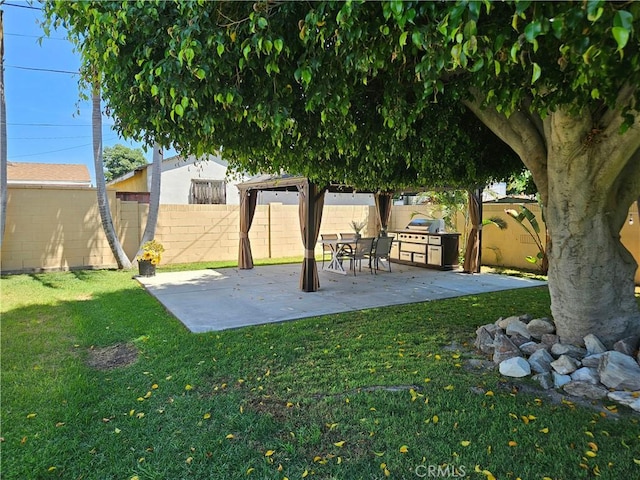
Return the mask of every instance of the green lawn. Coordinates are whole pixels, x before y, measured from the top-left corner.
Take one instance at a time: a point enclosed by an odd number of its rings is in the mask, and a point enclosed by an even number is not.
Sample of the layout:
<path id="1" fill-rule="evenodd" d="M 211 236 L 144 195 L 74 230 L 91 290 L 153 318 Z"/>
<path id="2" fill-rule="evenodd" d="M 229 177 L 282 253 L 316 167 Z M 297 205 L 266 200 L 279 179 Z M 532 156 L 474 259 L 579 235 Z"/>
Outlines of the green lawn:
<path id="1" fill-rule="evenodd" d="M 494 372 L 471 372 L 465 367 L 476 327 L 502 316 L 527 312 L 537 316 L 548 315 L 549 296 L 543 287 L 327 316 L 217 333 L 191 334 L 132 279 L 132 272 L 87 271 L 2 277 L 1 281 L 1 349 L 2 478 L 138 479 L 400 479 L 450 477 L 513 479 L 618 479 L 640 478 L 640 416 L 620 407 L 616 413 L 566 402 L 554 403 L 542 393 L 525 394 L 525 385 L 503 379 Z M 115 344 L 128 344 L 137 348 L 138 360 L 129 366 L 103 371 L 87 365 L 94 351 Z M 447 348 L 454 342 L 463 347 Z"/>

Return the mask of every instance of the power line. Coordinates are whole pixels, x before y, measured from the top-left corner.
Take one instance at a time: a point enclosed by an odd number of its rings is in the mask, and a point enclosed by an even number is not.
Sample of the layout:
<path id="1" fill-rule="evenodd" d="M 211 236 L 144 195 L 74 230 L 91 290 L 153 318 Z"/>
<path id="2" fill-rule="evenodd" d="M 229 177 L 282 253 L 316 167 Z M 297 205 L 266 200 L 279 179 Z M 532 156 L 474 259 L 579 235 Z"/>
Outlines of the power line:
<path id="1" fill-rule="evenodd" d="M 11 122 L 5 124 L 8 126 L 23 126 L 46 127 L 91 127 L 94 125 L 88 124 L 57 124 L 35 123 L 9 123 Z M 103 124 L 103 126 L 108 127 L 114 126 L 114 124 Z"/>
<path id="2" fill-rule="evenodd" d="M 34 35 L 21 34 L 15 33 L 11 33 L 5 32 L 4 35 L 7 36 L 11 36 L 29 38 L 41 39 L 40 38 L 47 40 L 47 39 L 52 40 L 69 41 L 67 38 L 57 37 L 42 36 Z"/>
<path id="3" fill-rule="evenodd" d="M 8 3 L 3 3 L 2 6 L 8 6 L 20 8 L 35 10 L 42 10 L 41 8 L 35 7 L 31 5 L 24 5 Z"/>
<path id="4" fill-rule="evenodd" d="M 45 137 L 9 137 L 9 141 L 16 140 L 53 140 L 72 139 L 91 138 L 93 135 L 78 135 L 74 136 L 67 136 Z"/>
<path id="5" fill-rule="evenodd" d="M 60 152 L 75 149 L 82 148 L 93 145 L 93 143 L 89 143 L 85 144 L 76 146 L 42 152 L 29 154 L 15 155 L 11 155 L 12 159 L 16 158 L 20 158 L 37 156 Z M 114 137 L 108 137 L 102 140 L 112 140 Z"/>
<path id="6" fill-rule="evenodd" d="M 58 73 L 75 75 L 79 75 L 79 72 L 60 70 L 31 67 L 27 67 L 10 65 L 5 65 L 6 68 L 13 68 L 17 69 L 33 71 L 37 71 L 53 73 Z"/>

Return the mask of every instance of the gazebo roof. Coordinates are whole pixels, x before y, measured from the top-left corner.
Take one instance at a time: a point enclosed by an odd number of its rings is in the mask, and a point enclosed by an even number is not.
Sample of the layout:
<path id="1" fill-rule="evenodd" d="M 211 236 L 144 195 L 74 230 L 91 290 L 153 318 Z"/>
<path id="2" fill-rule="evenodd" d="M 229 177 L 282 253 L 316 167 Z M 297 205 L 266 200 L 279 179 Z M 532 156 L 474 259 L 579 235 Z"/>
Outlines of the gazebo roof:
<path id="1" fill-rule="evenodd" d="M 303 186 L 309 183 L 309 179 L 303 176 L 290 174 L 280 174 L 276 175 L 266 174 L 256 176 L 244 182 L 238 184 L 237 188 L 241 191 L 259 190 L 260 191 L 297 191 Z M 327 191 L 333 193 L 378 193 L 373 190 L 360 190 L 350 186 L 336 183 L 332 183 L 326 186 Z"/>

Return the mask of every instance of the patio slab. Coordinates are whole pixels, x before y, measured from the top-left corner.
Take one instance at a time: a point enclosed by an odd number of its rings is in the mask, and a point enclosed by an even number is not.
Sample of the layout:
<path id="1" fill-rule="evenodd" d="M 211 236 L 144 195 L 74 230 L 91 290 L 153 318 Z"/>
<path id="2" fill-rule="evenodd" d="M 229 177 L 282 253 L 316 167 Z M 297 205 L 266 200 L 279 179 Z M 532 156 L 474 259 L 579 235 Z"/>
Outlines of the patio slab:
<path id="1" fill-rule="evenodd" d="M 366 268 L 357 275 L 341 275 L 320 270 L 320 291 L 308 293 L 302 292 L 299 287 L 301 264 L 258 266 L 250 270 L 227 268 L 194 271 L 158 273 L 155 277 L 137 277 L 138 281 L 193 333 L 221 330 L 385 306 L 411 303 L 511 289 L 545 285 L 546 282 L 494 274 L 465 274 L 460 271 L 440 271 L 392 263 L 392 272 L 384 271 L 372 276 Z"/>

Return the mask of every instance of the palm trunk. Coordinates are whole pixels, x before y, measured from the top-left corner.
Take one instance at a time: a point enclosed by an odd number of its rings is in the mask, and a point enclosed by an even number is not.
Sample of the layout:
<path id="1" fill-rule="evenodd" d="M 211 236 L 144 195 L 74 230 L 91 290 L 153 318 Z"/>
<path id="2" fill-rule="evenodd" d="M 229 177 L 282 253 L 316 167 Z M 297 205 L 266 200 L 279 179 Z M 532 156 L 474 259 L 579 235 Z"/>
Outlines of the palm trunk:
<path id="1" fill-rule="evenodd" d="M 148 216 L 144 232 L 141 241 L 140 251 L 143 244 L 148 241 L 154 239 L 159 211 L 159 206 L 161 186 L 161 166 L 163 158 L 162 148 L 155 142 L 153 149 L 153 160 L 151 172 L 150 199 Z"/>
<path id="2" fill-rule="evenodd" d="M 100 102 L 99 86 L 94 86 L 92 94 L 92 103 L 93 109 L 92 113 L 93 147 L 97 194 L 98 206 L 102 224 L 108 242 L 111 250 L 115 258 L 119 269 L 127 269 L 131 268 L 131 263 L 125 253 L 115 231 L 110 210 L 106 188 L 106 183 L 104 175 L 104 164 L 102 154 L 102 122 Z"/>

